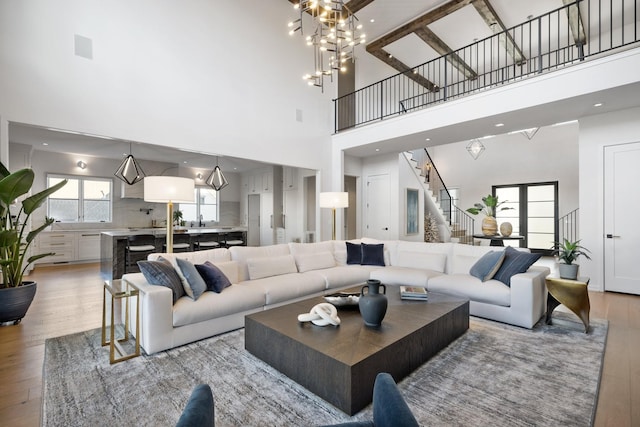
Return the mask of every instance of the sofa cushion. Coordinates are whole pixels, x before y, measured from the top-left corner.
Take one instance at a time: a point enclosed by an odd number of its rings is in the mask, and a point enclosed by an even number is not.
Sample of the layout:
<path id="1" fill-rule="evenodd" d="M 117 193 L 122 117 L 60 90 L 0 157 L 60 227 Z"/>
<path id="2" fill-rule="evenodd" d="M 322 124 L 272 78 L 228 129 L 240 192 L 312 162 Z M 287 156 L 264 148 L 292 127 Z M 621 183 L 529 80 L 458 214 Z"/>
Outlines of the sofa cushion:
<path id="1" fill-rule="evenodd" d="M 172 290 L 172 295 L 173 305 L 180 298 L 186 294 L 181 280 L 171 263 L 165 260 L 166 261 L 138 261 L 138 265 L 142 273 L 149 284 L 153 285 L 166 287 Z"/>
<path id="2" fill-rule="evenodd" d="M 387 266 L 387 267 L 375 270 L 370 273 L 370 278 L 379 280 L 386 285 L 402 285 L 423 287 L 427 287 L 428 282 L 431 278 L 444 274 L 438 271 L 419 268 L 413 268 L 394 266 Z"/>
<path id="3" fill-rule="evenodd" d="M 385 266 L 384 251 L 384 244 L 370 244 L 362 243 L 362 259 L 361 264 L 364 265 Z"/>
<path id="4" fill-rule="evenodd" d="M 223 274 L 227 277 L 232 284 L 239 283 L 239 264 L 235 261 L 229 261 L 225 262 L 210 262 L 214 265 L 221 270 Z"/>
<path id="5" fill-rule="evenodd" d="M 518 250 L 511 247 L 506 247 L 505 251 L 505 258 L 500 268 L 494 276 L 494 279 L 499 281 L 510 287 L 510 281 L 512 276 L 519 273 L 523 273 L 542 256 L 539 254 L 535 254 Z"/>
<path id="6" fill-rule="evenodd" d="M 193 299 L 196 300 L 207 290 L 207 285 L 194 265 L 188 261 L 180 258 L 176 258 L 178 266 L 185 280 L 182 285 L 185 289 L 185 293 Z M 186 281 L 187 286 L 183 286 Z"/>
<path id="7" fill-rule="evenodd" d="M 249 286 L 234 285 L 225 289 L 223 293 L 205 292 L 199 299 L 195 301 L 185 296 L 179 299 L 173 307 L 173 327 L 189 325 L 251 310 L 262 309 L 265 303 L 264 293 L 262 289 Z"/>
<path id="8" fill-rule="evenodd" d="M 208 261 L 203 264 L 199 264 L 195 265 L 196 270 L 201 276 L 205 283 L 206 289 L 214 292 L 219 293 L 224 289 L 232 285 L 227 276 L 216 266 Z"/>
<path id="9" fill-rule="evenodd" d="M 217 249 L 212 249 L 200 251 L 168 253 L 153 253 L 148 256 L 148 260 L 157 260 L 160 256 L 170 260 L 174 258 L 179 258 L 184 259 L 194 264 L 202 264 L 207 261 L 216 262 L 220 262 L 231 261 L 231 255 L 229 249 L 223 248 L 215 248 Z"/>
<path id="10" fill-rule="evenodd" d="M 328 251 L 324 252 L 314 253 L 296 255 L 294 256 L 298 272 L 303 273 L 308 271 L 328 268 L 336 266 L 336 262 L 332 253 Z"/>
<path id="11" fill-rule="evenodd" d="M 323 278 L 315 273 L 315 271 L 304 273 L 294 273 L 268 277 L 242 282 L 239 284 L 261 290 L 264 293 L 266 305 L 279 304 L 294 299 L 321 292 L 325 290 L 325 282 Z"/>
<path id="12" fill-rule="evenodd" d="M 250 280 L 254 280 L 274 276 L 298 272 L 294 258 L 292 255 L 280 255 L 282 256 L 277 256 L 261 258 L 255 258 L 247 259 L 247 265 L 249 272 L 249 276 Z"/>
<path id="13" fill-rule="evenodd" d="M 505 251 L 491 251 L 483 255 L 470 269 L 468 273 L 484 282 L 493 278 L 496 273 L 501 266 L 505 258 Z"/>
<path id="14" fill-rule="evenodd" d="M 333 241 L 321 241 L 323 242 L 307 243 L 299 243 L 291 242 L 287 245 L 289 245 L 290 253 L 296 257 L 298 255 L 302 255 L 320 253 L 328 252 L 333 253 Z"/>
<path id="15" fill-rule="evenodd" d="M 349 242 L 345 242 L 346 246 L 347 255 L 346 264 L 351 265 L 360 265 L 362 262 L 362 244 L 356 244 Z"/>
<path id="16" fill-rule="evenodd" d="M 307 273 L 314 273 L 323 278 L 326 289 L 334 289 L 343 287 L 350 285 L 364 284 L 370 277 L 370 273 L 375 270 L 382 269 L 381 267 L 373 266 L 349 265 L 344 265 L 331 268 L 311 271 Z"/>
<path id="17" fill-rule="evenodd" d="M 447 257 L 445 254 L 437 253 L 430 253 L 407 251 L 398 251 L 397 260 L 395 265 L 399 267 L 404 267 L 428 270 L 443 273 L 445 270 Z"/>
<path id="18" fill-rule="evenodd" d="M 429 279 L 427 286 L 427 290 L 431 292 L 439 292 L 461 297 L 468 298 L 473 301 L 508 307 L 511 305 L 511 293 L 510 288 L 501 282 L 494 280 L 490 280 L 483 282 L 477 278 L 467 274 L 453 274 L 449 275 L 442 275 Z"/>
<path id="19" fill-rule="evenodd" d="M 259 258 L 268 258 L 277 256 L 288 255 L 290 254 L 290 249 L 288 244 L 276 244 L 278 245 L 273 245 L 257 247 L 247 246 L 234 246 L 228 249 L 231 255 L 231 260 L 238 262 L 238 282 L 249 280 L 250 276 L 247 261 L 248 259 Z"/>

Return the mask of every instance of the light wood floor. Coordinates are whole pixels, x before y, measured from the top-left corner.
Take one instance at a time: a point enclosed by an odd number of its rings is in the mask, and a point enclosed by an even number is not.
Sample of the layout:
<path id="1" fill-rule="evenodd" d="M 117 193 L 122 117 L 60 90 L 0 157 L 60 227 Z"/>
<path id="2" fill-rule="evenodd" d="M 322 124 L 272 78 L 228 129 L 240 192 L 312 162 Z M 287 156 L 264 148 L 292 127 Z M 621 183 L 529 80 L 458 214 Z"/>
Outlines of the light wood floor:
<path id="1" fill-rule="evenodd" d="M 102 284 L 97 263 L 70 266 L 39 267 L 29 278 L 38 282 L 38 290 L 34 301 L 27 315 L 19 326 L 0 327 L 0 426 L 39 426 L 41 414 L 42 369 L 45 339 L 101 327 Z M 590 296 L 592 318 L 607 318 L 610 323 L 596 417 L 595 426 L 640 426 L 640 297 L 620 294 L 592 292 Z M 553 400 L 553 390 L 549 390 L 547 397 Z"/>

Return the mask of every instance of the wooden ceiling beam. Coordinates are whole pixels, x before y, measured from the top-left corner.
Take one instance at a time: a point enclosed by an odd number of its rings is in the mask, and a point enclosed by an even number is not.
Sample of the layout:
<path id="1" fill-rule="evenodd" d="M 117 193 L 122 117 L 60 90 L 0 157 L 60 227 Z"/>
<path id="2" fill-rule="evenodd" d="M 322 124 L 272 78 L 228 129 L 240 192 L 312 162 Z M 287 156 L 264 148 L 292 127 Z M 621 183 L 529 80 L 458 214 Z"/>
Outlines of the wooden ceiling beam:
<path id="1" fill-rule="evenodd" d="M 442 56 L 446 56 L 447 61 L 451 63 L 457 70 L 464 74 L 467 79 L 473 79 L 477 78 L 477 73 L 463 60 L 456 53 L 452 53 L 452 49 L 432 31 L 427 26 L 417 29 L 414 33 L 433 48 L 438 53 Z"/>
<path id="2" fill-rule="evenodd" d="M 517 64 L 523 64 L 525 61 L 524 55 L 513 39 L 510 33 L 506 32 L 506 27 L 505 26 L 489 2 L 489 0 L 473 0 L 472 3 L 474 7 L 494 34 L 502 33 L 499 37 L 499 42 L 512 57 Z"/>
<path id="3" fill-rule="evenodd" d="M 392 56 L 383 49 L 379 49 L 370 53 L 401 73 L 405 74 L 406 77 L 425 87 L 428 90 L 433 92 L 438 90 L 437 86 L 419 73 L 414 73 L 413 69 Z"/>

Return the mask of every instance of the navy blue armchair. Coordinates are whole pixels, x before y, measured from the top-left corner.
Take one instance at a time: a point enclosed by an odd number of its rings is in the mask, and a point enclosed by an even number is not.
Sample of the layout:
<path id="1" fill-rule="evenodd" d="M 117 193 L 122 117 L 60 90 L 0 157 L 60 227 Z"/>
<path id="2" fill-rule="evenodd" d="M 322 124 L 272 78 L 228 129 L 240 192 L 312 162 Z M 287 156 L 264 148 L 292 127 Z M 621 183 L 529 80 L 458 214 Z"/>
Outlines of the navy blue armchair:
<path id="1" fill-rule="evenodd" d="M 399 391 L 393 377 L 387 373 L 379 373 L 376 378 L 374 385 L 373 396 L 373 421 L 351 422 L 336 425 L 343 427 L 363 427 L 367 426 L 384 427 L 418 427 L 419 425 Z"/>

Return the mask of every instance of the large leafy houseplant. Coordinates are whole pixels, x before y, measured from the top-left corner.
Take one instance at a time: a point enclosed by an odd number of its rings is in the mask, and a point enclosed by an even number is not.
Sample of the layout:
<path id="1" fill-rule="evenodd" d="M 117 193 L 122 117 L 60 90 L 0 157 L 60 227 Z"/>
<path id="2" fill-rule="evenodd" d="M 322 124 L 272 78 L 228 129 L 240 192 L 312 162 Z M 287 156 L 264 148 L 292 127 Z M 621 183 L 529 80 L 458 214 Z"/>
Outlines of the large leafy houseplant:
<path id="1" fill-rule="evenodd" d="M 33 170 L 29 168 L 22 169 L 12 173 L 0 162 L 0 263 L 2 274 L 2 283 L 0 289 L 20 287 L 23 283 L 23 277 L 26 270 L 34 261 L 55 254 L 51 253 L 37 254 L 28 256 L 28 251 L 36 236 L 54 222 L 54 218 L 46 218 L 45 223 L 37 228 L 30 230 L 29 220 L 33 212 L 43 204 L 49 195 L 53 194 L 66 184 L 67 180 L 63 180 L 57 184 L 38 193 L 29 196 L 24 199 L 17 215 L 12 216 L 10 206 L 15 203 L 18 198 L 26 194 L 31 190 L 35 176 Z"/>

